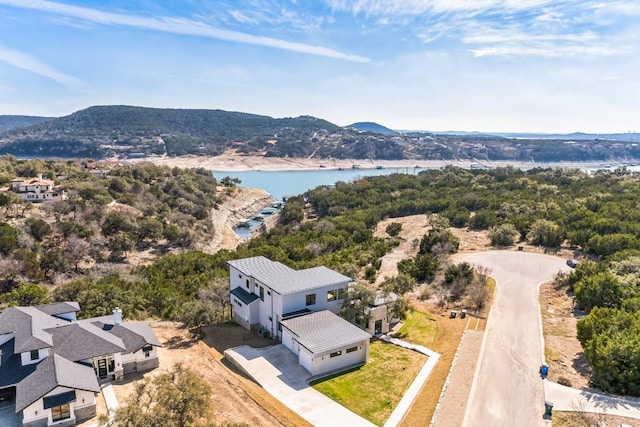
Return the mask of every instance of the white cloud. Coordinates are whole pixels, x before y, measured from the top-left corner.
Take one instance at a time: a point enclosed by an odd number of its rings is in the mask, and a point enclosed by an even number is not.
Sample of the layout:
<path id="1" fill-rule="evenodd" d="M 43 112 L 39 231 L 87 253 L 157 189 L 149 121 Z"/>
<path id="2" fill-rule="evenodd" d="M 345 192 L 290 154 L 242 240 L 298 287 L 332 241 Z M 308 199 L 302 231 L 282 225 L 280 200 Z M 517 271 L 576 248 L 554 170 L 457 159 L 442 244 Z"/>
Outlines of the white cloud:
<path id="1" fill-rule="evenodd" d="M 368 62 L 369 59 L 361 56 L 348 54 L 332 49 L 320 46 L 316 46 L 267 37 L 248 34 L 240 32 L 216 28 L 201 22 L 190 19 L 165 16 L 159 17 L 147 17 L 107 12 L 88 8 L 69 5 L 43 0 L 0 0 L 1 4 L 47 12 L 105 25 L 125 26 L 137 28 L 178 34 L 199 36 L 235 42 L 262 46 L 308 54 L 356 62 Z"/>
<path id="2" fill-rule="evenodd" d="M 84 85 L 82 81 L 72 76 L 62 73 L 51 66 L 30 55 L 4 47 L 0 44 L 0 61 L 4 62 L 18 68 L 37 74 L 55 81 L 63 85 L 75 88 L 79 88 Z"/>

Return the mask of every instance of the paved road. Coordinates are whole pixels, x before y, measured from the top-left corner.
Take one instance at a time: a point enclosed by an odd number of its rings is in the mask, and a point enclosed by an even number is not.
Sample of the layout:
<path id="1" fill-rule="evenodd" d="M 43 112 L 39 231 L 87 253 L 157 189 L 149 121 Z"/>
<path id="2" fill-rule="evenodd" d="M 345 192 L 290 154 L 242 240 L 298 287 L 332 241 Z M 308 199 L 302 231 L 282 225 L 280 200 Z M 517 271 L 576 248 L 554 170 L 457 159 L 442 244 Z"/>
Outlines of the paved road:
<path id="1" fill-rule="evenodd" d="M 538 369 L 543 359 L 543 348 L 538 297 L 538 284 L 553 278 L 559 270 L 568 271 L 565 260 L 550 256 L 524 252 L 494 251 L 474 254 L 465 258 L 466 262 L 491 267 L 491 275 L 497 282 L 497 290 L 487 324 L 479 362 L 475 374 L 463 423 L 465 427 L 504 426 L 543 426 L 544 400 L 543 382 L 538 375 Z"/>

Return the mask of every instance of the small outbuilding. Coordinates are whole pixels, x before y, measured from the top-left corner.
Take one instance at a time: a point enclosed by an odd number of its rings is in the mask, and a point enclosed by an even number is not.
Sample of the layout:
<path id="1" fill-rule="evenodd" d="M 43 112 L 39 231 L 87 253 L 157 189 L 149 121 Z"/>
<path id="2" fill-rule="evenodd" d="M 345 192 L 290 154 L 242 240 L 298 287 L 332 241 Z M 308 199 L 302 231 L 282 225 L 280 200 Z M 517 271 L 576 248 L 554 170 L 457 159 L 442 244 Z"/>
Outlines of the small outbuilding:
<path id="1" fill-rule="evenodd" d="M 366 363 L 369 355 L 369 342 L 371 335 L 356 326 L 327 310 L 322 310 L 282 321 L 282 343 L 298 357 L 299 364 L 305 368 L 311 375 L 316 376 L 344 369 Z"/>

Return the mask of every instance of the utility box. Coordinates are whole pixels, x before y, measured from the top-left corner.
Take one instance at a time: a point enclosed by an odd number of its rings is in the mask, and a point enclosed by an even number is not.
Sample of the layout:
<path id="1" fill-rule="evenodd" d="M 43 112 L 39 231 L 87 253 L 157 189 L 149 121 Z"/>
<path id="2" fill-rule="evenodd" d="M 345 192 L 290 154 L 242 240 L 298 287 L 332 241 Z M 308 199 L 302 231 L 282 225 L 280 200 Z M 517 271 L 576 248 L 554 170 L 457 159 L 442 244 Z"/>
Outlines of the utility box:
<path id="1" fill-rule="evenodd" d="M 545 417 L 551 418 L 552 415 L 553 403 L 548 401 L 545 401 Z"/>
<path id="2" fill-rule="evenodd" d="M 465 318 L 467 314 L 467 310 L 465 309 L 463 309 L 460 314 L 460 318 L 463 319 Z"/>
<path id="3" fill-rule="evenodd" d="M 450 318 L 452 319 L 456 318 L 457 314 L 457 311 L 455 310 L 451 310 L 450 314 Z"/>

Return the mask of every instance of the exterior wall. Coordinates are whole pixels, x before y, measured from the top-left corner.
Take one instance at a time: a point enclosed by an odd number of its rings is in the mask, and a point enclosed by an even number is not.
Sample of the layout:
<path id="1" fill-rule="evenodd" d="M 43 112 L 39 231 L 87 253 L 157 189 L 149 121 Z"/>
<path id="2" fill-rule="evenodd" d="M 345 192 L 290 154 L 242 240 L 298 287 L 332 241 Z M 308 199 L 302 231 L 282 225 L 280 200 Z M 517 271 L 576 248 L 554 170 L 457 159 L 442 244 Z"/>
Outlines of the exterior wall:
<path id="1" fill-rule="evenodd" d="M 230 295 L 231 301 L 233 308 L 235 321 L 247 329 L 250 329 L 252 319 L 257 319 L 257 311 L 258 303 L 254 302 L 251 304 L 246 304 L 241 302 L 236 296 Z M 252 313 L 252 308 L 254 308 L 256 313 Z"/>
<path id="2" fill-rule="evenodd" d="M 39 357 L 35 360 L 31 360 L 30 352 L 22 352 L 21 355 L 21 362 L 22 366 L 24 366 L 37 363 L 43 359 L 48 356 L 48 349 L 39 349 L 38 352 Z"/>
<path id="3" fill-rule="evenodd" d="M 159 366 L 158 349 L 154 346 L 150 352 L 148 357 L 145 355 L 143 350 L 141 349 L 133 353 L 129 353 L 123 354 L 121 358 L 122 362 L 123 373 L 125 374 L 153 369 Z"/>
<path id="4" fill-rule="evenodd" d="M 381 333 L 385 334 L 389 332 L 390 324 L 389 314 L 389 310 L 387 305 L 380 305 L 369 310 L 369 314 L 370 318 L 367 326 L 366 331 L 372 335 L 374 335 L 375 329 L 375 322 L 378 320 L 382 320 L 382 329 Z"/>
<path id="5" fill-rule="evenodd" d="M 336 291 L 339 289 L 347 290 L 348 282 L 344 282 L 343 284 L 327 286 L 310 290 L 302 291 L 292 294 L 284 295 L 282 312 L 287 313 L 307 308 L 312 311 L 328 310 L 336 314 L 338 313 L 342 304 L 342 299 L 336 299 L 332 301 L 328 301 L 327 296 L 329 291 Z M 316 304 L 307 306 L 306 303 L 306 295 L 316 293 Z"/>
<path id="6" fill-rule="evenodd" d="M 92 411 L 95 416 L 96 407 L 96 401 L 94 392 L 80 390 L 76 390 L 76 401 L 70 403 L 70 418 L 66 420 L 55 423 L 55 427 L 62 426 L 71 426 L 75 425 L 79 415 L 85 416 Z M 35 427 L 46 426 L 52 423 L 50 409 L 44 409 L 43 402 L 43 397 L 23 410 L 23 426 Z M 45 397 L 73 390 L 65 387 L 57 387 L 44 396 Z M 79 408 L 79 413 L 76 413 L 76 408 Z"/>
<path id="7" fill-rule="evenodd" d="M 312 375 L 316 375 L 314 363 L 314 359 L 312 353 L 304 347 L 300 347 L 298 355 L 299 364 L 303 367 Z"/>
<path id="8" fill-rule="evenodd" d="M 282 344 L 292 352 L 297 355 L 297 350 L 294 350 L 293 343 L 293 339 L 294 339 L 293 335 L 291 331 L 285 328 L 282 328 Z"/>
<path id="9" fill-rule="evenodd" d="M 253 278 L 242 273 L 234 267 L 229 266 L 230 270 L 230 291 L 238 287 L 242 287 L 246 291 L 250 293 L 254 293 L 254 280 Z M 249 287 L 247 287 L 247 279 L 249 282 Z"/>
<path id="10" fill-rule="evenodd" d="M 0 345 L 2 345 L 14 338 L 15 338 L 15 334 L 14 333 L 10 333 L 8 334 L 4 334 L 0 335 Z"/>
<path id="11" fill-rule="evenodd" d="M 314 355 L 313 362 L 313 371 L 309 371 L 314 375 L 319 375 L 345 368 L 358 364 L 364 363 L 368 360 L 369 342 L 367 339 L 362 341 L 358 342 L 334 349 L 322 355 Z M 330 353 L 341 351 L 341 355 L 333 357 L 330 357 Z M 350 353 L 346 352 L 347 348 L 357 347 L 357 350 Z M 301 356 L 303 352 L 301 348 L 300 354 Z"/>

